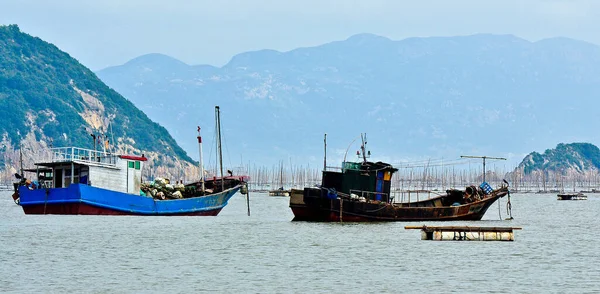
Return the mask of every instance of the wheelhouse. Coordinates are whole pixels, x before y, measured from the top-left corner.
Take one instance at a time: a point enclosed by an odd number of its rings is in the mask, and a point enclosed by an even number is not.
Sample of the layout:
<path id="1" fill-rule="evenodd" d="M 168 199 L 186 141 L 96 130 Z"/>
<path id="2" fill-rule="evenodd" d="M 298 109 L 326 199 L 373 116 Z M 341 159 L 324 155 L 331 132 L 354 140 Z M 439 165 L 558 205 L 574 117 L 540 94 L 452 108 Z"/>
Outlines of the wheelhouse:
<path id="1" fill-rule="evenodd" d="M 47 188 L 65 188 L 72 184 L 83 184 L 130 194 L 139 194 L 142 178 L 142 174 L 144 163 L 148 160 L 144 156 L 118 155 L 106 152 L 73 147 L 65 147 L 61 148 L 52 148 L 48 158 L 40 162 L 34 163 L 37 167 L 36 172 L 40 186 Z"/>

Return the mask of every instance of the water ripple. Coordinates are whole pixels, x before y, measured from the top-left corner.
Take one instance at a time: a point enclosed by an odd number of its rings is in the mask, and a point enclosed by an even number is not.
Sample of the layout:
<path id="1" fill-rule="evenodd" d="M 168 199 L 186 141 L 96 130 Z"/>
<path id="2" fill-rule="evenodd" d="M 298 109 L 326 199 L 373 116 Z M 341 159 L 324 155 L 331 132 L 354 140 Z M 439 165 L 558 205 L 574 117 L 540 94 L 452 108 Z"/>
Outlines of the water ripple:
<path id="1" fill-rule="evenodd" d="M 514 221 L 499 221 L 496 207 L 492 207 L 481 222 L 428 222 L 427 225 L 518 226 L 524 229 L 515 233 L 516 242 L 445 242 L 421 241 L 419 231 L 403 229 L 405 225 L 421 225 L 417 223 L 340 224 L 336 223 L 293 223 L 287 198 L 270 197 L 254 192 L 251 198 L 252 216 L 247 217 L 244 197 L 236 195 L 218 217 L 183 217 L 27 216 L 10 200 L 10 194 L 1 193 L 0 201 L 0 292 L 100 292 L 187 293 L 191 292 L 258 293 L 412 293 L 416 292 L 481 293 L 591 293 L 600 291 L 600 258 L 597 252 L 598 239 L 594 229 L 600 226 L 600 196 L 590 195 L 588 201 L 557 201 L 554 195 L 512 195 Z"/>

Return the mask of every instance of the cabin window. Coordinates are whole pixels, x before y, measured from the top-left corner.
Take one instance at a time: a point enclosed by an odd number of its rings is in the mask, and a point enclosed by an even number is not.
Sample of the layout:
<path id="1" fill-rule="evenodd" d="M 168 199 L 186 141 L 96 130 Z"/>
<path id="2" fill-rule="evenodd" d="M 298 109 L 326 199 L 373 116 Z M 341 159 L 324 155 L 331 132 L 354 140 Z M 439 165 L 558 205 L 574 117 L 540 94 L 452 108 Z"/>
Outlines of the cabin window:
<path id="1" fill-rule="evenodd" d="M 128 161 L 128 168 L 134 168 L 134 162 L 132 161 Z"/>
<path id="2" fill-rule="evenodd" d="M 390 171 L 386 171 L 384 175 L 384 181 L 390 181 L 391 179 L 391 173 Z"/>
<path id="3" fill-rule="evenodd" d="M 68 187 L 71 183 L 79 183 L 79 180 L 80 172 L 79 168 L 75 168 L 73 176 L 75 177 L 71 178 L 71 169 L 65 169 L 64 172 L 64 187 Z"/>
<path id="4" fill-rule="evenodd" d="M 136 170 L 140 170 L 140 163 L 141 162 L 137 161 L 135 163 L 135 168 Z"/>

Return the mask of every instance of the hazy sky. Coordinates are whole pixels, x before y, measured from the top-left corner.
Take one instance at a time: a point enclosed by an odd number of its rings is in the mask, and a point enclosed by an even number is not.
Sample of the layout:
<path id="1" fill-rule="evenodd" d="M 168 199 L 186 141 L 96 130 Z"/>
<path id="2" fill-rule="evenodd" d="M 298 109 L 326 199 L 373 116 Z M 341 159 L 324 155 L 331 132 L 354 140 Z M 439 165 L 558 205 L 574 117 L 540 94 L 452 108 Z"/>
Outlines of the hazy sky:
<path id="1" fill-rule="evenodd" d="M 146 53 L 164 53 L 190 64 L 208 64 L 220 66 L 226 63 L 237 53 L 266 48 L 285 51 L 300 47 L 312 46 L 336 40 L 341 40 L 358 33 L 375 33 L 395 40 L 418 36 L 447 36 L 483 33 L 513 34 L 532 41 L 548 37 L 563 36 L 600 44 L 600 0 L 594 0 L 421 0 L 173 0 L 0 0 L 0 24 L 18 24 L 23 31 L 53 43 L 93 70 L 120 64 Z"/>

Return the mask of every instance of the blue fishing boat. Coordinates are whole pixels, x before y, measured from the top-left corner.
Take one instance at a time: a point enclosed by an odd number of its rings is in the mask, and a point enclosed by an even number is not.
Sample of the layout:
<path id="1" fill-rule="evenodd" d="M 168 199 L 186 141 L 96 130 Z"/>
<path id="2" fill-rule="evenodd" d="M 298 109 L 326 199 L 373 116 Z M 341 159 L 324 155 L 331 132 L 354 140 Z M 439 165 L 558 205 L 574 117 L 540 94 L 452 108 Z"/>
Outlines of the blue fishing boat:
<path id="1" fill-rule="evenodd" d="M 246 191 L 247 176 L 223 176 L 221 167 L 221 176 L 209 178 L 202 176 L 198 182 L 172 185 L 167 179 L 161 179 L 151 184 L 142 183 L 142 172 L 147 159 L 144 155 L 117 155 L 109 152 L 72 147 L 51 148 L 44 158 L 35 163 L 36 168 L 24 170 L 15 176 L 21 181 L 15 184 L 13 198 L 23 209 L 26 214 L 70 214 L 103 215 L 217 215 L 227 204 L 229 199 L 240 190 Z M 23 175 L 24 171 L 34 173 L 37 180 L 32 181 Z M 201 151 L 201 142 L 200 131 L 198 127 L 198 140 Z M 201 163 L 201 175 L 205 175 Z M 216 109 L 218 116 L 218 105 Z"/>

